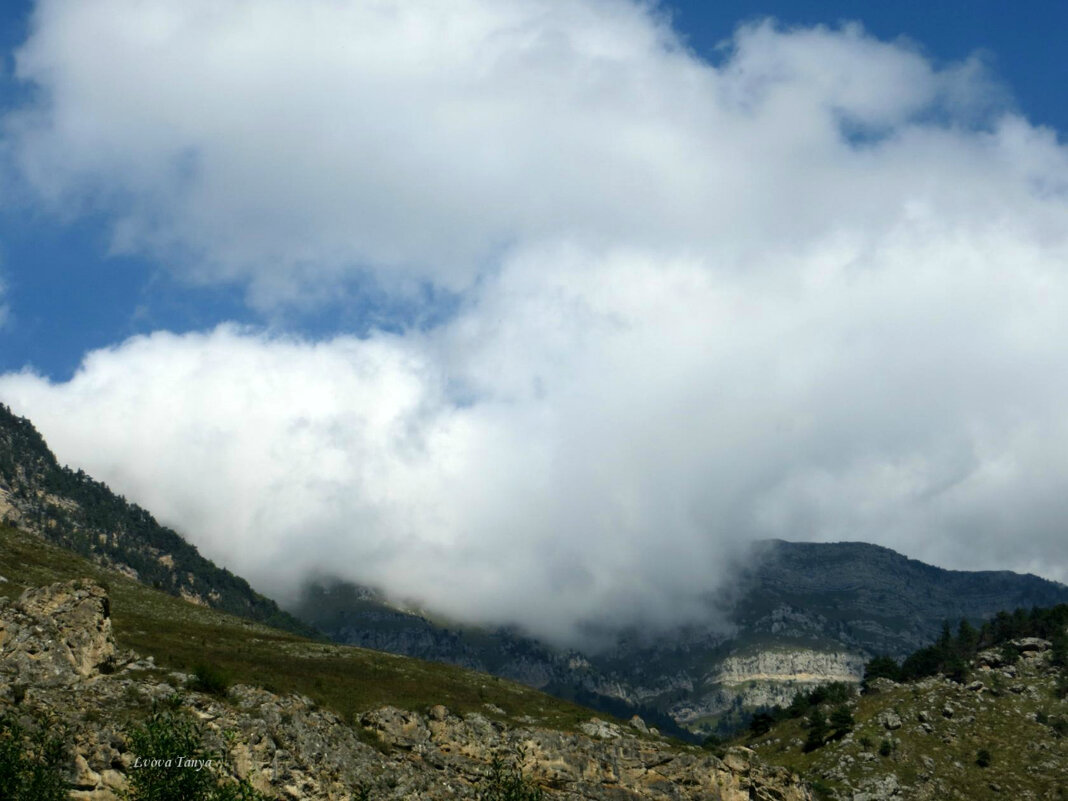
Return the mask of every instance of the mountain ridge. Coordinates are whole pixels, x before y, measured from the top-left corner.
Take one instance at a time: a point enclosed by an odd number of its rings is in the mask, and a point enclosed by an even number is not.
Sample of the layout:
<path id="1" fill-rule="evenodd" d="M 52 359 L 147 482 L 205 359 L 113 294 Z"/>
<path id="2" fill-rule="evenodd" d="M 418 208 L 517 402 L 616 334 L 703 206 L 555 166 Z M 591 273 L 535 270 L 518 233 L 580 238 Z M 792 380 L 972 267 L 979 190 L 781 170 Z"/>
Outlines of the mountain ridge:
<path id="1" fill-rule="evenodd" d="M 39 536 L 168 593 L 199 603 L 308 636 L 319 636 L 317 631 L 281 609 L 274 601 L 255 591 L 246 580 L 214 564 L 174 530 L 159 524 L 147 510 L 129 502 L 80 470 L 75 471 L 60 464 L 30 420 L 14 414 L 8 406 L 0 404 L 0 521 L 33 531 Z"/>

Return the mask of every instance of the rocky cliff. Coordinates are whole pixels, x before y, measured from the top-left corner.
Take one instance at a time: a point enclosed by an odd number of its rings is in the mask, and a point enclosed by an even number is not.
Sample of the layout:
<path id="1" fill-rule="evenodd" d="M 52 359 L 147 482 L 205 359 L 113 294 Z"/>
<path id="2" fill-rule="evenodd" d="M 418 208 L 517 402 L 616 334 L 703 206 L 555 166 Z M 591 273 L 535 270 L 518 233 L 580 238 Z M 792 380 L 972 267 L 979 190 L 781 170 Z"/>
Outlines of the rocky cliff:
<path id="1" fill-rule="evenodd" d="M 256 686 L 236 685 L 222 698 L 183 689 L 191 677 L 157 668 L 152 660 L 118 648 L 112 632 L 109 597 L 103 588 L 89 581 L 70 581 L 27 590 L 15 602 L 0 597 L 0 707 L 27 720 L 48 719 L 55 730 L 65 730 L 70 750 L 65 768 L 72 799 L 79 801 L 116 801 L 129 785 L 132 771 L 138 770 L 138 755 L 131 750 L 130 729 L 154 703 L 198 720 L 212 750 L 224 756 L 223 769 L 274 798 L 347 800 L 358 787 L 372 799 L 475 799 L 488 780 L 495 755 L 520 753 L 522 771 L 551 798 L 625 801 L 647 799 L 810 801 L 810 791 L 785 769 L 767 767 L 746 748 L 731 749 L 720 759 L 698 748 L 674 745 L 647 731 L 640 720 L 628 726 L 592 718 L 571 731 L 550 730 L 533 725 L 506 725 L 495 719 L 494 710 L 457 714 L 439 704 L 420 711 L 386 707 L 368 709 L 346 720 L 300 695 L 281 696 Z"/>

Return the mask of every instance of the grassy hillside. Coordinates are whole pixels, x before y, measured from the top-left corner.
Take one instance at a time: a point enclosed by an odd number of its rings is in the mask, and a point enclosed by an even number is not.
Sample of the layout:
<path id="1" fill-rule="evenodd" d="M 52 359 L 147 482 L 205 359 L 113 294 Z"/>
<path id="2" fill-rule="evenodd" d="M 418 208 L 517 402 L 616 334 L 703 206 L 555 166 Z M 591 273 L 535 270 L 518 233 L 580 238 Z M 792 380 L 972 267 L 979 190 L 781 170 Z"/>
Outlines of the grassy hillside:
<path id="1" fill-rule="evenodd" d="M 529 718 L 546 727 L 569 730 L 590 716 L 590 711 L 505 680 L 449 666 L 352 647 L 321 643 L 179 599 L 99 566 L 78 555 L 11 527 L 0 526 L 0 595 L 16 598 L 26 587 L 86 576 L 107 585 L 111 595 L 113 628 L 120 646 L 154 658 L 159 668 L 189 672 L 203 663 L 221 670 L 234 681 L 261 686 L 279 693 L 300 693 L 350 719 L 355 712 L 386 705 L 419 711 L 439 702 L 458 712 L 476 711 L 505 720 Z"/>

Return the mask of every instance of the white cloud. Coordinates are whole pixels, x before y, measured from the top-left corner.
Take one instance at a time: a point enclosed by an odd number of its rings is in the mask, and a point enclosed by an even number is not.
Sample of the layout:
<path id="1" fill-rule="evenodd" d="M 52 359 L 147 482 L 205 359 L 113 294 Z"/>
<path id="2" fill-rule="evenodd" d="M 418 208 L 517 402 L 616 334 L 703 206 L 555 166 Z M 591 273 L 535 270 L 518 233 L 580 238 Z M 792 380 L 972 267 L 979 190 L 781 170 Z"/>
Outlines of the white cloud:
<path id="1" fill-rule="evenodd" d="M 564 4 L 544 0 L 378 3 L 277 0 L 218 3 L 211 0 L 39 0 L 32 35 L 17 55 L 17 75 L 39 90 L 40 102 L 7 121 L 13 152 L 30 185 L 61 209 L 87 203 L 113 213 L 115 248 L 160 254 L 193 279 L 250 281 L 256 302 L 271 305 L 300 292 L 317 296 L 352 272 L 371 267 L 386 282 L 425 279 L 462 289 L 516 242 L 564 236 L 592 243 L 688 250 L 715 248 L 728 260 L 826 226 L 826 222 L 875 225 L 898 214 L 902 191 L 935 162 L 941 175 L 988 158 L 998 145 L 973 142 L 965 150 L 908 121 L 946 106 L 956 109 L 986 85 L 974 64 L 938 72 L 912 50 L 867 38 L 859 29 L 780 31 L 768 23 L 741 29 L 721 70 L 702 63 L 681 47 L 672 31 L 644 5 L 596 0 Z M 842 135 L 856 132 L 919 137 L 907 165 L 852 149 Z M 927 192 L 954 191 L 932 181 Z M 878 183 L 885 191 L 860 193 Z"/>
<path id="2" fill-rule="evenodd" d="M 43 88 L 42 105 L 7 124 L 26 179 L 55 204 L 86 202 L 115 216 L 118 245 L 166 255 L 174 269 L 199 281 L 245 281 L 260 304 L 328 294 L 354 270 L 368 269 L 393 290 L 416 278 L 462 291 L 458 315 L 433 330 L 310 342 L 224 326 L 205 334 L 156 334 L 90 354 L 73 380 L 56 384 L 29 373 L 0 378 L 0 397 L 34 419 L 58 452 L 186 531 L 204 550 L 267 589 L 284 595 L 305 571 L 322 570 L 381 585 L 462 617 L 518 621 L 546 634 L 568 637 L 582 620 L 663 622 L 685 616 L 718 578 L 730 545 L 760 537 L 873 540 L 949 566 L 1022 568 L 1068 579 L 1062 488 L 1068 478 L 1068 323 L 1068 159 L 1053 133 L 996 110 L 1001 99 L 976 61 L 939 71 L 908 45 L 877 42 L 855 28 L 784 31 L 766 23 L 740 29 L 716 67 L 697 60 L 645 6 L 605 2 L 325 3 L 42 2 L 19 72 Z"/>

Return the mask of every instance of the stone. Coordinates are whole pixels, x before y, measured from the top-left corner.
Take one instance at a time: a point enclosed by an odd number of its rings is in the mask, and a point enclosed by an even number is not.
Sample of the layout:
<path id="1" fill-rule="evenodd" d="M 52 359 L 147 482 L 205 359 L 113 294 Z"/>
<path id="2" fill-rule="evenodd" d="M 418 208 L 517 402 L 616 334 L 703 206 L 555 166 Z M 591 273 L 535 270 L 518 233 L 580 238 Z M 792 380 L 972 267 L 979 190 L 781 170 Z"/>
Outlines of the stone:
<path id="1" fill-rule="evenodd" d="M 878 721 L 888 730 L 893 730 L 900 729 L 902 725 L 902 721 L 899 715 L 892 710 L 886 710 L 878 715 Z"/>
<path id="2" fill-rule="evenodd" d="M 443 705 L 437 704 L 429 708 L 428 715 L 432 721 L 444 721 L 448 716 L 448 709 Z"/>
<path id="3" fill-rule="evenodd" d="M 621 734 L 619 727 L 616 725 L 594 717 L 587 722 L 580 724 L 579 728 L 586 734 L 597 739 L 612 739 L 619 738 Z"/>
<path id="4" fill-rule="evenodd" d="M 1050 641 L 1044 639 L 1031 637 L 1012 640 L 1012 644 L 1022 654 L 1032 653 L 1045 651 L 1050 649 L 1051 645 Z"/>

